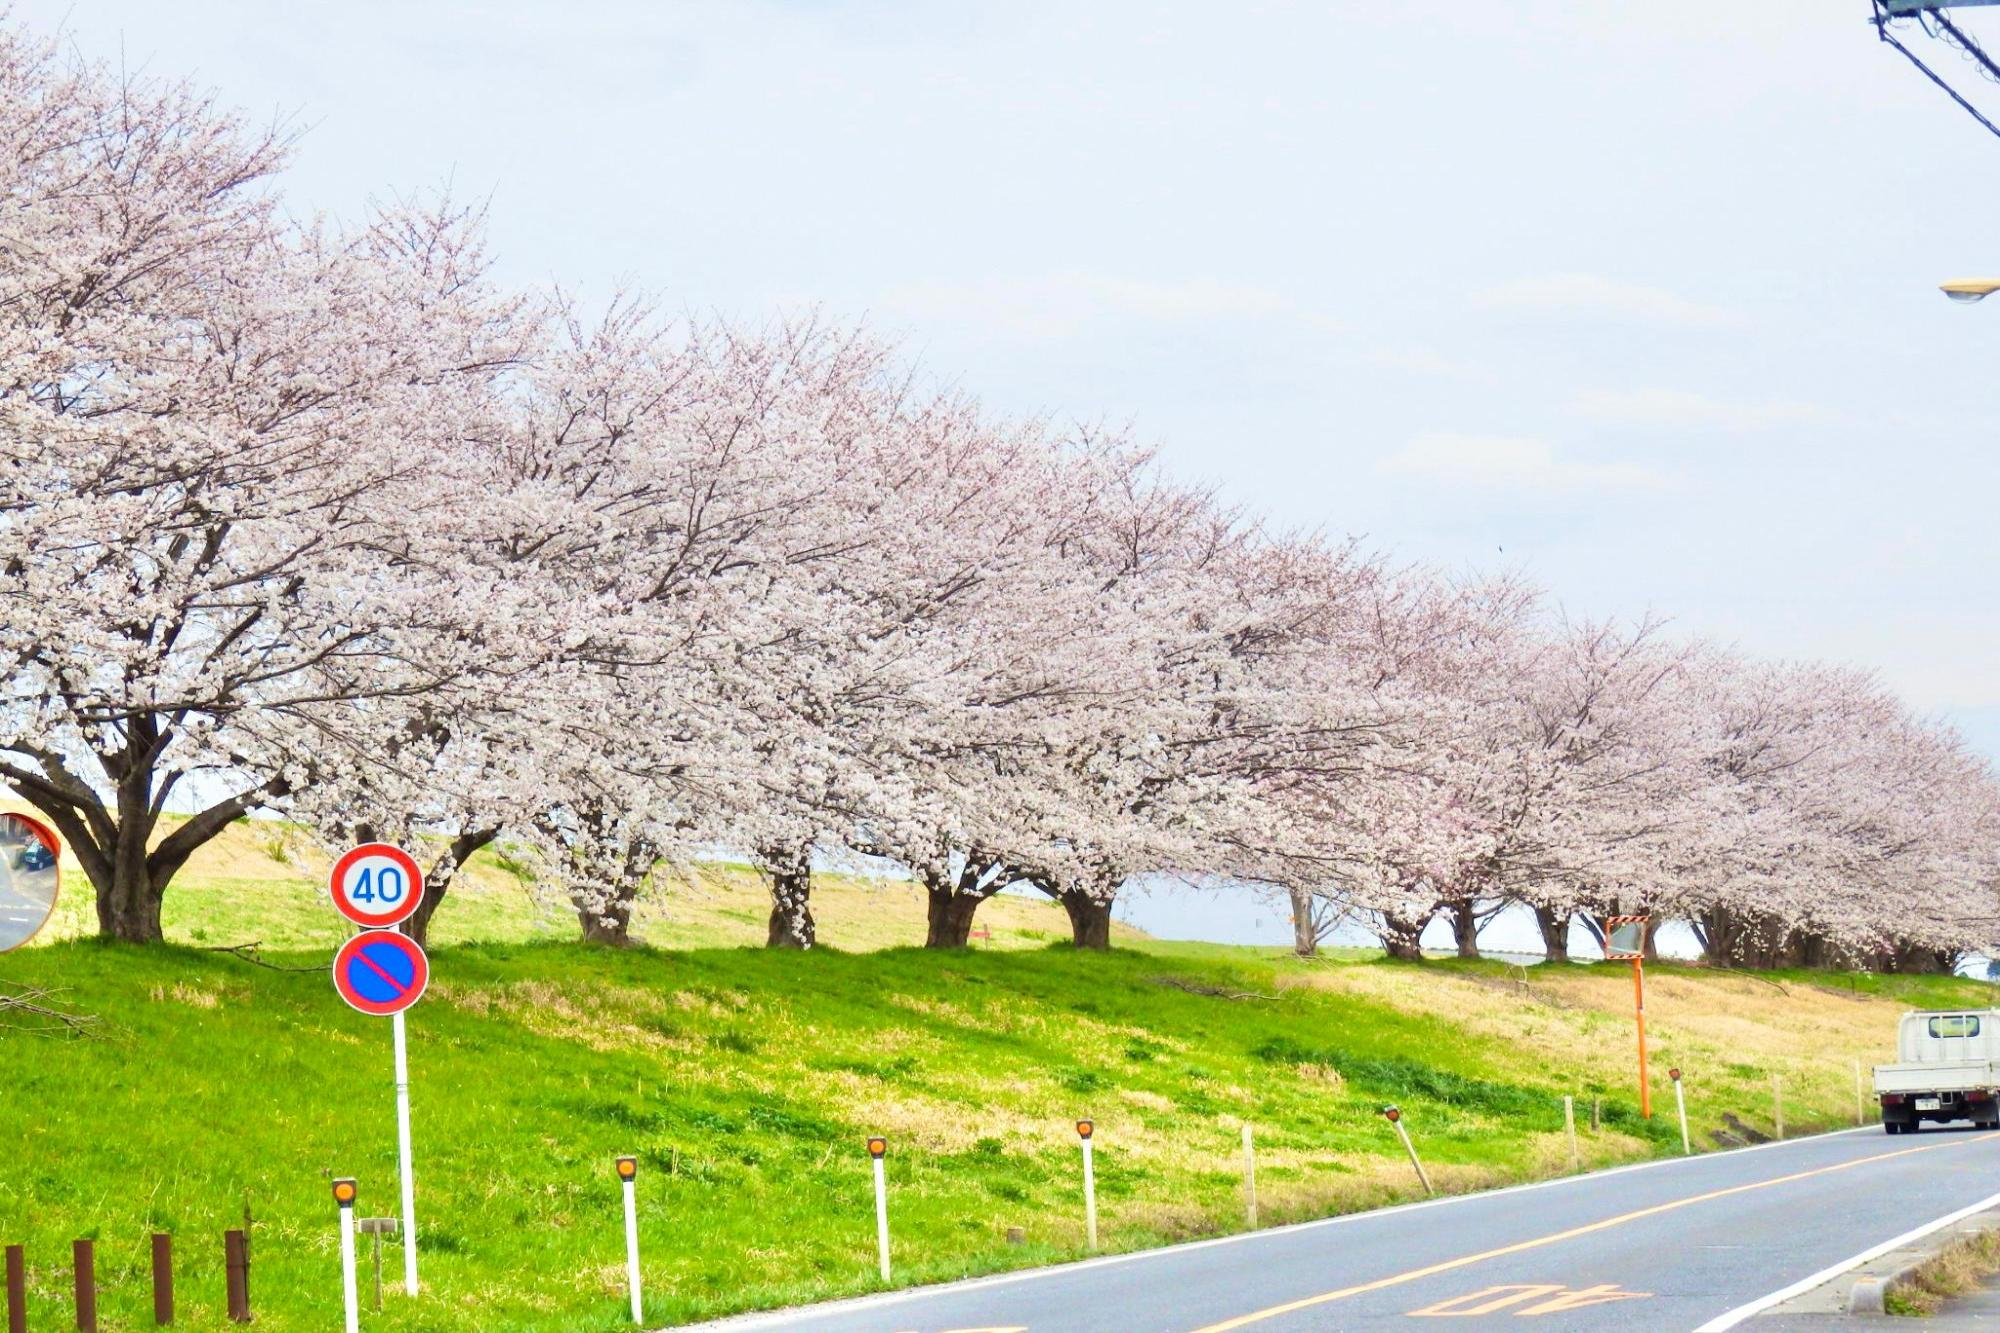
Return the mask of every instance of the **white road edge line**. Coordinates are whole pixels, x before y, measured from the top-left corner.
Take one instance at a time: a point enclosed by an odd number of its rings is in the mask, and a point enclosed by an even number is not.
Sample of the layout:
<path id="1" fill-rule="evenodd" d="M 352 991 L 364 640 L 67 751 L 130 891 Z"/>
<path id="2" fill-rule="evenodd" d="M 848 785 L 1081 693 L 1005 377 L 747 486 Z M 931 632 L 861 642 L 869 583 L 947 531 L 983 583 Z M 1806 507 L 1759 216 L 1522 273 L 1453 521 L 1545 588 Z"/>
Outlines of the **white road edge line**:
<path id="1" fill-rule="evenodd" d="M 1679 1164 L 1710 1162 L 1767 1150 L 1818 1143 L 1852 1134 L 1880 1131 L 1879 1124 L 1779 1140 L 1716 1152 L 1656 1158 L 1597 1171 L 1580 1173 L 1482 1191 L 1454 1195 L 1238 1233 L 1225 1236 L 949 1282 L 915 1286 L 895 1291 L 728 1317 L 709 1323 L 671 1327 L 728 1330 L 747 1330 L 779 1326 L 815 1315 L 843 1314 L 949 1293 L 975 1290 L 1162 1257 L 1268 1237 L 1566 1185 Z"/>
<path id="2" fill-rule="evenodd" d="M 1731 1310 L 1700 1326 L 1695 1333 L 1721 1333 L 1753 1315 L 1808 1291 L 1883 1254 L 1912 1242 L 1966 1218 L 2000 1205 L 2000 1192 L 1892 1238 L 1770 1294 Z"/>

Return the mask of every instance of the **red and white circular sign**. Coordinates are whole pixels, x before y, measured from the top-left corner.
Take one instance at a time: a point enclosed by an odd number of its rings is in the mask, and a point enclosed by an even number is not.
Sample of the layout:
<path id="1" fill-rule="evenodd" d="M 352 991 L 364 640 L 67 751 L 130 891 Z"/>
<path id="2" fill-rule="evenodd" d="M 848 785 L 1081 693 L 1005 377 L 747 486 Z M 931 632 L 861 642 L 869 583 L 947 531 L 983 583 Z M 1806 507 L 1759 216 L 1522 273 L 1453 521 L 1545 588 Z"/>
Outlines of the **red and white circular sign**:
<path id="1" fill-rule="evenodd" d="M 366 931 L 350 939 L 337 953 L 332 967 L 334 986 L 342 999 L 359 1012 L 373 1016 L 392 1016 L 414 1005 L 427 987 L 429 971 L 427 957 L 417 942 L 395 931 Z"/>
<path id="2" fill-rule="evenodd" d="M 332 869 L 329 886 L 334 905 L 344 916 L 363 928 L 374 930 L 392 927 L 408 918 L 418 907 L 424 888 L 423 873 L 413 858 L 401 849 L 385 843 L 369 843 L 355 847 L 340 858 Z"/>

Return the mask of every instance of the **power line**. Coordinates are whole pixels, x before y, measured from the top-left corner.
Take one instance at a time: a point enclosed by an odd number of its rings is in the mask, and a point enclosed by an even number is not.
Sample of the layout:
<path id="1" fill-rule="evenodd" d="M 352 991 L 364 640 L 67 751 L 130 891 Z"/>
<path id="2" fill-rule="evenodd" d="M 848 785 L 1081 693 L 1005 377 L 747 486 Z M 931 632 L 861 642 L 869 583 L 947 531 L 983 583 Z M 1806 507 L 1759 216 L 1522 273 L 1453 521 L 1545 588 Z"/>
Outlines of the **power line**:
<path id="1" fill-rule="evenodd" d="M 1896 49 L 1990 133 L 2000 139 L 2000 128 L 1890 32 L 1889 23 L 1892 16 L 1882 0 L 1872 0 L 1874 12 L 1873 22 L 1880 40 Z M 1988 77 L 2000 82 L 2000 69 L 1972 39 L 1951 23 L 1940 8 L 1926 8 L 1920 12 L 1937 24 L 1966 55 L 1978 62 Z"/>

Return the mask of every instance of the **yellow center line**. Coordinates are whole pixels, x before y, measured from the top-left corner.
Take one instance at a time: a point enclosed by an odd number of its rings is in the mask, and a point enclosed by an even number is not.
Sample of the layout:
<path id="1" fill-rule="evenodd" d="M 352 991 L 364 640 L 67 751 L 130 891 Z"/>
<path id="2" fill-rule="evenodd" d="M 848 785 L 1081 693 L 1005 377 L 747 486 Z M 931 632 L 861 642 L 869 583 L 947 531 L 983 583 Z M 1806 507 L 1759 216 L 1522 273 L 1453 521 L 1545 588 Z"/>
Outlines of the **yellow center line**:
<path id="1" fill-rule="evenodd" d="M 1560 1232 L 1445 1261 L 1395 1275 L 1282 1304 L 1199 1328 L 1193 1333 L 1223 1333 L 1300 1310 L 1407 1283 L 1477 1263 L 1546 1246 L 1709 1201 L 1855 1168 L 1860 1166 L 1928 1151 L 1994 1141 L 1983 1135 L 1888 1152 L 1828 1166 L 1706 1192 L 1614 1216 Z"/>

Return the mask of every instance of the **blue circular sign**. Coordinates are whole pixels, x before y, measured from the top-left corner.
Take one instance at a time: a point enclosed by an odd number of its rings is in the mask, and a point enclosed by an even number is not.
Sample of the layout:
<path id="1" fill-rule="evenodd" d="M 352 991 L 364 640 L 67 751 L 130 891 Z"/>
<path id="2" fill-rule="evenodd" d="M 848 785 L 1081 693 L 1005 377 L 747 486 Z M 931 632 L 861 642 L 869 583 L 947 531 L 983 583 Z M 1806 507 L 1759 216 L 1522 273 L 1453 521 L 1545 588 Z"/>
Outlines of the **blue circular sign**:
<path id="1" fill-rule="evenodd" d="M 332 968 L 336 990 L 351 1007 L 371 1016 L 390 1016 L 410 1007 L 421 997 L 428 982 L 428 960 L 421 947 L 411 938 L 392 931 L 367 931 L 348 941 L 337 954 Z"/>

